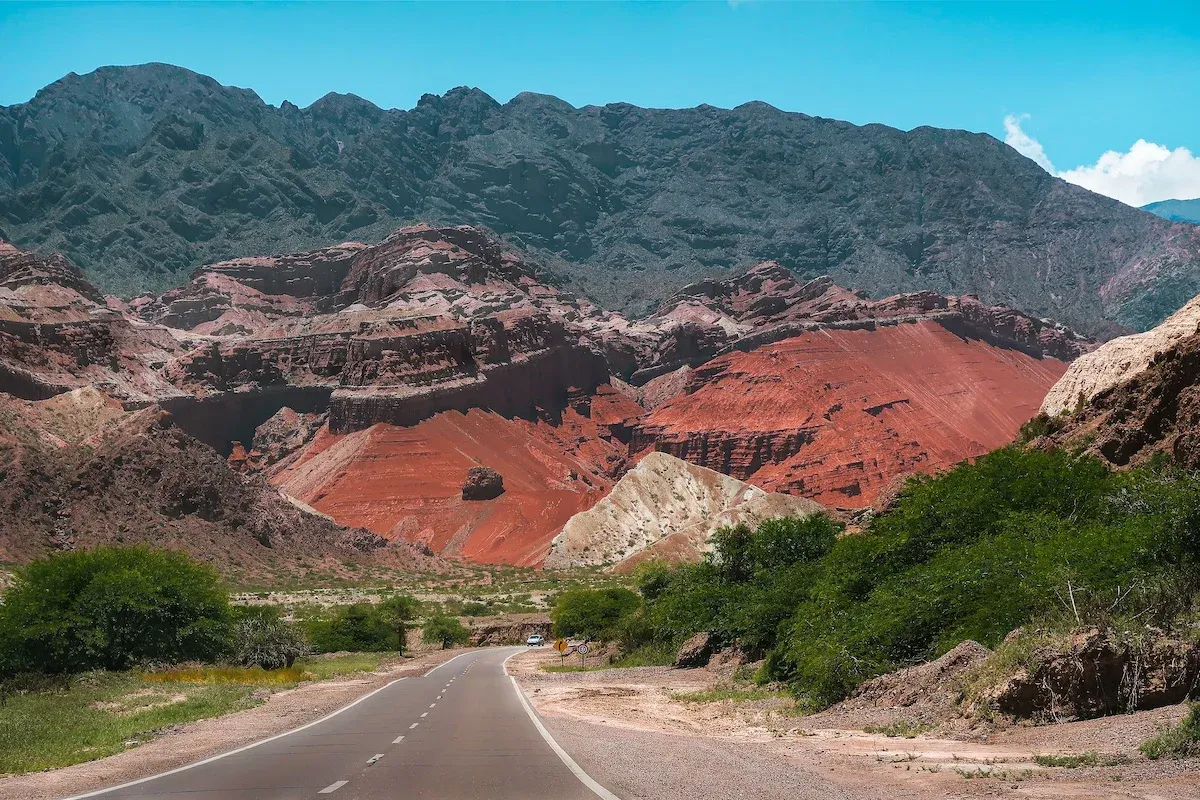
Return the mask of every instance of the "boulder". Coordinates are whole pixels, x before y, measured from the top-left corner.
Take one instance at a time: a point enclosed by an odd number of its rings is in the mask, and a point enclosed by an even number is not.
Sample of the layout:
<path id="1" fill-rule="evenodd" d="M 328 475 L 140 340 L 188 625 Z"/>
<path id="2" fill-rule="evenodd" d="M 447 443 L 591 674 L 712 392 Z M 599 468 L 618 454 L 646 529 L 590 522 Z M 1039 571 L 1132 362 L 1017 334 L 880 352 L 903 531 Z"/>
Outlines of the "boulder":
<path id="1" fill-rule="evenodd" d="M 1175 704 L 1196 696 L 1200 687 L 1200 644 L 1158 635 L 1144 641 L 1125 641 L 1098 629 L 1085 629 L 1075 632 L 1066 643 L 1046 647 L 1035 653 L 1033 667 L 1019 671 L 985 692 L 983 697 L 994 710 L 1021 718 L 1049 721 L 1083 719 Z"/>
<path id="2" fill-rule="evenodd" d="M 462 488 L 462 500 L 491 500 L 504 492 L 503 479 L 499 472 L 487 467 L 478 466 L 469 468 L 466 480 Z"/>
<path id="3" fill-rule="evenodd" d="M 686 640 L 677 652 L 673 665 L 678 668 L 697 668 L 706 666 L 715 650 L 715 644 L 713 634 L 706 632 L 699 632 Z"/>

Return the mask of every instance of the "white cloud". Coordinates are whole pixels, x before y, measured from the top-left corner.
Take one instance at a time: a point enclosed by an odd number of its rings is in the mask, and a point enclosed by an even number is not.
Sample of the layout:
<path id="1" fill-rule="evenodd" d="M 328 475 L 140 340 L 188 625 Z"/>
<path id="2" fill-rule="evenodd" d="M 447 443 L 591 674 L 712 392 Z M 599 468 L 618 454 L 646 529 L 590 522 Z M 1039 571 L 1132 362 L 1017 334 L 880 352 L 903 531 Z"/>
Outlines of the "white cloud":
<path id="1" fill-rule="evenodd" d="M 1183 146 L 1172 150 L 1164 146 L 1140 139 L 1125 153 L 1109 151 L 1101 156 L 1095 165 L 1078 167 L 1058 174 L 1063 179 L 1134 206 L 1139 206 L 1166 199 L 1188 199 L 1200 197 L 1200 159 Z"/>
<path id="2" fill-rule="evenodd" d="M 1009 114 L 1004 118 L 1005 136 L 1005 143 L 1036 163 L 1048 172 L 1055 175 L 1055 168 L 1039 142 L 1024 132 L 1021 126 L 1022 121 L 1029 118 L 1029 114 L 1017 115 Z"/>
<path id="3" fill-rule="evenodd" d="M 1126 152 L 1109 151 L 1103 154 L 1094 165 L 1083 165 L 1063 171 L 1056 171 L 1040 143 L 1023 130 L 1021 124 L 1029 115 L 1009 115 L 1004 118 L 1005 142 L 1052 174 L 1090 190 L 1113 198 L 1132 206 L 1139 206 L 1166 199 L 1188 199 L 1200 197 L 1200 158 L 1184 146 L 1172 150 L 1162 145 L 1140 139 Z"/>

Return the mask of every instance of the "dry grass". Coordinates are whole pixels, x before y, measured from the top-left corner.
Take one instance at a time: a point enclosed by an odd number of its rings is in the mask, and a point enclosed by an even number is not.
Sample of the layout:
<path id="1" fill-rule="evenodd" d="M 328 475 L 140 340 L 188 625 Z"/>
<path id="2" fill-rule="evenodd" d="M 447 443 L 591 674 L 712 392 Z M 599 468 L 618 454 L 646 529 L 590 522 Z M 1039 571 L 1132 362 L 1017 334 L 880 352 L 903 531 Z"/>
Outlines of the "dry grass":
<path id="1" fill-rule="evenodd" d="M 313 677 L 299 667 L 293 667 L 274 670 L 264 670 L 258 667 L 248 668 L 221 666 L 195 666 L 168 670 L 161 672 L 142 674 L 142 679 L 150 683 L 169 683 L 251 685 L 277 686 L 292 685 Z"/>

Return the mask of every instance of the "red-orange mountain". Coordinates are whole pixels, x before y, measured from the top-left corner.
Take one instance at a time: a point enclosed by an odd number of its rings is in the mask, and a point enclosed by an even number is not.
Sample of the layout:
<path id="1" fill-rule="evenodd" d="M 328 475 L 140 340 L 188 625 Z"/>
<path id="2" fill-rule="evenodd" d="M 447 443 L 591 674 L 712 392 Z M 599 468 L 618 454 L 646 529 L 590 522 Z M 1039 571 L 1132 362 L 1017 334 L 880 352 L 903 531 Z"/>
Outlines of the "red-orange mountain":
<path id="1" fill-rule="evenodd" d="M 768 344 L 748 352 L 735 351 L 714 359 L 693 372 L 685 390 L 650 412 L 635 425 L 633 450 L 652 448 L 769 489 L 807 496 L 829 506 L 860 507 L 872 504 L 878 495 L 897 476 L 940 469 L 1012 441 L 1021 425 L 1035 414 L 1044 395 L 1068 367 L 1065 362 L 994 346 L 982 339 L 959 336 L 932 319 L 862 329 L 826 328 Z"/>
<path id="2" fill-rule="evenodd" d="M 396 231 L 378 244 L 347 243 L 306 253 L 238 259 L 200 268 L 186 287 L 124 303 L 100 297 L 64 258 L 39 259 L 6 246 L 0 250 L 0 391 L 31 402 L 90 385 L 129 411 L 156 405 L 170 414 L 176 450 L 209 444 L 237 471 L 269 483 L 343 525 L 360 526 L 394 542 L 411 542 L 446 556 L 482 562 L 539 564 L 567 519 L 597 502 L 642 453 L 655 448 L 769 488 L 807 495 L 837 506 L 864 506 L 899 475 L 938 469 L 1005 443 L 1036 410 L 1048 388 L 1090 343 L 1060 326 L 973 298 L 918 292 L 875 300 L 822 278 L 800 283 L 781 265 L 765 262 L 728 281 L 708 281 L 687 287 L 647 319 L 632 321 L 555 288 L 526 257 L 477 228 L 418 225 Z M 468 469 L 495 469 L 501 481 L 481 499 L 463 499 Z M 281 548 L 306 541 L 280 530 Z M 116 513 L 96 497 L 89 514 Z"/>

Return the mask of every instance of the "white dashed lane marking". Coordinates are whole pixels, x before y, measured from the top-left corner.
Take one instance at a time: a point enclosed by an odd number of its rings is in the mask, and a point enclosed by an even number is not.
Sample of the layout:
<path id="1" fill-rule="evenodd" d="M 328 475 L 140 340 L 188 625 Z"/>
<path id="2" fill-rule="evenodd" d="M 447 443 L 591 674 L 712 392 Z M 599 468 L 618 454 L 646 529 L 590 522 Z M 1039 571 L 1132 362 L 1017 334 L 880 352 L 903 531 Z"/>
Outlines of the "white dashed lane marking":
<path id="1" fill-rule="evenodd" d="M 373 765 L 385 755 L 381 753 L 378 753 L 369 758 L 366 763 L 369 766 Z"/>
<path id="2" fill-rule="evenodd" d="M 429 708 L 433 708 L 436 707 L 436 702 L 430 704 Z"/>
<path id="3" fill-rule="evenodd" d="M 415 729 L 420 724 L 415 722 L 410 725 L 410 730 Z"/>
<path id="4" fill-rule="evenodd" d="M 348 780 L 342 780 L 334 783 L 318 792 L 320 794 L 331 794 L 347 784 Z"/>
<path id="5" fill-rule="evenodd" d="M 425 712 L 420 715 L 422 719 L 428 716 L 428 712 Z"/>
<path id="6" fill-rule="evenodd" d="M 394 744 L 398 744 L 402 742 L 405 737 L 403 736 L 405 735 L 401 735 L 394 739 L 392 743 Z"/>

